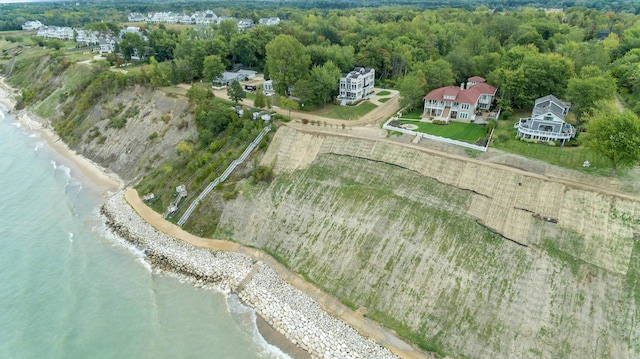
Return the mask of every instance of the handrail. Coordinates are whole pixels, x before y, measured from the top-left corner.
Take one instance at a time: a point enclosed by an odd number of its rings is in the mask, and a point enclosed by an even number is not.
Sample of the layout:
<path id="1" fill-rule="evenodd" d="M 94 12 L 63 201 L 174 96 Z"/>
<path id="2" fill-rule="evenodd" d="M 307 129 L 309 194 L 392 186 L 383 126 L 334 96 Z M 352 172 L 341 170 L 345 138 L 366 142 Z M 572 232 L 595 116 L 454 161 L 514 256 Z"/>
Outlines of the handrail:
<path id="1" fill-rule="evenodd" d="M 223 174 L 210 183 L 191 204 L 177 223 L 180 227 L 184 225 L 199 203 L 220 183 L 224 182 L 237 166 L 243 163 L 249 155 L 257 146 L 267 133 L 272 129 L 270 125 L 263 129 L 249 146 L 245 150 L 240 157 L 232 162 L 223 173 Z"/>
<path id="2" fill-rule="evenodd" d="M 520 122 L 516 122 L 514 126 L 517 130 L 522 132 L 525 134 L 535 136 L 539 136 L 551 138 L 564 139 L 569 139 L 573 137 L 574 133 L 573 131 L 568 133 L 562 132 L 556 132 L 544 131 L 534 130 L 520 125 Z"/>

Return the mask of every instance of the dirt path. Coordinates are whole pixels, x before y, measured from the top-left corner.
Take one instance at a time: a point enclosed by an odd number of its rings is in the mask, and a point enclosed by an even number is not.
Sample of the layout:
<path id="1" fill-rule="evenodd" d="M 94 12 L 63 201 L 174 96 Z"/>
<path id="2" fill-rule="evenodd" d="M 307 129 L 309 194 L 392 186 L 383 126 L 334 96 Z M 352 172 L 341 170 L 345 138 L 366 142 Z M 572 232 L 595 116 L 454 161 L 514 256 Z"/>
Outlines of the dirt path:
<path id="1" fill-rule="evenodd" d="M 350 325 L 363 335 L 386 347 L 396 354 L 403 358 L 434 358 L 402 340 L 393 333 L 383 328 L 377 323 L 359 314 L 342 304 L 337 298 L 323 292 L 319 288 L 308 282 L 301 276 L 289 270 L 266 253 L 258 249 L 246 247 L 234 242 L 212 239 L 207 239 L 190 234 L 171 222 L 167 221 L 159 214 L 143 203 L 135 189 L 128 189 L 125 193 L 125 199 L 144 220 L 158 230 L 178 239 L 182 240 L 195 246 L 209 249 L 236 252 L 244 254 L 255 260 L 260 260 L 268 265 L 284 280 L 318 302 L 323 310 Z"/>

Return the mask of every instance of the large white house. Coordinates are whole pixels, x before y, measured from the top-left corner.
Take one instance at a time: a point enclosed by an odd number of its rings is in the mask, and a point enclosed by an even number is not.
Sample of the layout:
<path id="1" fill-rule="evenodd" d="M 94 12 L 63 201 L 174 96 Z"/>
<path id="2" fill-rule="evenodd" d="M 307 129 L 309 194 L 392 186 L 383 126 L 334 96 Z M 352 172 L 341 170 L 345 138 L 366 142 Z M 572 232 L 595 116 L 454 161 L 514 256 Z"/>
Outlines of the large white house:
<path id="1" fill-rule="evenodd" d="M 425 102 L 423 116 L 445 121 L 454 120 L 465 122 L 475 121 L 476 117 L 476 113 L 480 110 L 488 110 L 490 107 L 495 97 L 497 89 L 495 87 L 485 83 L 485 79 L 479 76 L 469 77 L 466 83 L 462 83 L 460 87 L 454 86 L 449 86 L 436 89 L 432 91 L 424 97 Z"/>
<path id="2" fill-rule="evenodd" d="M 371 68 L 356 67 L 354 70 L 348 73 L 343 73 L 340 80 L 340 84 L 339 95 L 336 99 L 343 105 L 352 104 L 362 100 L 369 94 L 374 91 L 375 74 L 375 70 Z"/>
<path id="3" fill-rule="evenodd" d="M 74 40 L 74 29 L 70 27 L 45 26 L 44 26 L 38 30 L 36 36 L 47 38 L 55 38 L 63 40 Z"/>
<path id="4" fill-rule="evenodd" d="M 198 25 L 205 25 L 216 24 L 220 22 L 220 21 L 218 17 L 214 12 L 210 10 L 207 10 L 203 12 L 198 12 L 193 15 L 194 23 Z"/>
<path id="5" fill-rule="evenodd" d="M 571 104 L 563 101 L 552 95 L 549 95 L 536 100 L 531 117 L 527 118 L 522 118 L 513 125 L 517 131 L 517 135 L 523 138 L 538 140 L 542 142 L 551 141 L 558 141 L 563 145 L 577 134 L 575 127 L 570 124 L 565 122 L 565 116 L 568 112 Z"/>
<path id="6" fill-rule="evenodd" d="M 279 17 L 272 17 L 268 18 L 260 18 L 258 24 L 264 26 L 269 26 L 278 25 L 281 21 Z"/>
<path id="7" fill-rule="evenodd" d="M 36 20 L 34 21 L 30 21 L 24 22 L 26 23 L 22 25 L 22 29 L 25 30 L 29 31 L 33 30 L 37 30 L 43 27 L 44 26 L 40 21 Z"/>
<path id="8" fill-rule="evenodd" d="M 133 12 L 128 15 L 128 21 L 131 22 L 142 22 L 147 21 L 147 17 L 144 15 L 138 12 Z"/>

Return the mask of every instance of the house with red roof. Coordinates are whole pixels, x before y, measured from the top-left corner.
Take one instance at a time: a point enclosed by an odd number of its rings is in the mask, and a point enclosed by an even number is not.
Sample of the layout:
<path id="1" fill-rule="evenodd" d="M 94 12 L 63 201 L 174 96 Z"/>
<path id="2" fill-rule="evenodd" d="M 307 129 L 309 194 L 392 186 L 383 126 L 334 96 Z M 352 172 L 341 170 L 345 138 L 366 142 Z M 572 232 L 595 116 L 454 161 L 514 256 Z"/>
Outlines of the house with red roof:
<path id="1" fill-rule="evenodd" d="M 424 97 L 425 103 L 423 117 L 430 117 L 434 119 L 447 121 L 454 120 L 464 122 L 471 122 L 475 121 L 477 112 L 481 110 L 488 110 L 495 98 L 497 88 L 485 83 L 485 79 L 479 76 L 469 77 L 466 83 L 462 83 L 460 87 L 452 86 L 439 88 L 432 91 Z"/>

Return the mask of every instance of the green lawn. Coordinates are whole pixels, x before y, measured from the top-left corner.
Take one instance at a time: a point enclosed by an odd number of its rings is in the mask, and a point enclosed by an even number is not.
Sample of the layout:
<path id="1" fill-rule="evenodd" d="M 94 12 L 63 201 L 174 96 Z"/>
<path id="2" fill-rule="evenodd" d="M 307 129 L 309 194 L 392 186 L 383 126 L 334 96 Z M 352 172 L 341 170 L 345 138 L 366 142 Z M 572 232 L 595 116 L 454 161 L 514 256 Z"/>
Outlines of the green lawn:
<path id="1" fill-rule="evenodd" d="M 401 120 L 400 123 L 413 124 L 418 126 L 417 132 L 421 132 L 433 135 L 452 139 L 470 143 L 475 143 L 479 139 L 486 137 L 485 127 L 476 124 L 466 123 L 450 122 L 449 125 L 437 125 L 429 123 Z"/>
<path id="2" fill-rule="evenodd" d="M 384 103 L 391 99 L 392 98 L 382 98 L 378 100 L 379 102 Z"/>
<path id="3" fill-rule="evenodd" d="M 610 165 L 607 159 L 589 150 L 582 146 L 574 147 L 557 147 L 533 143 L 529 143 L 515 139 L 516 132 L 513 126 L 519 116 L 515 116 L 512 120 L 504 121 L 500 119 L 498 127 L 494 133 L 494 140 L 492 147 L 523 156 L 544 161 L 548 163 L 562 167 L 578 170 L 588 173 L 603 175 L 610 175 Z M 587 169 L 583 168 L 583 164 L 587 159 L 590 163 L 591 167 Z"/>
<path id="4" fill-rule="evenodd" d="M 402 118 L 417 119 L 421 119 L 424 111 L 424 109 L 420 106 L 408 112 L 403 112 L 402 114 Z"/>
<path id="5" fill-rule="evenodd" d="M 390 94 L 390 92 L 385 90 L 379 92 L 375 95 L 380 96 L 385 96 Z"/>
<path id="6" fill-rule="evenodd" d="M 91 51 L 73 51 L 75 52 L 68 51 L 65 56 L 67 58 L 72 62 L 78 62 L 87 60 L 91 60 L 96 54 Z M 84 53 L 82 52 L 87 52 L 89 53 Z"/>
<path id="7" fill-rule="evenodd" d="M 368 101 L 364 101 L 355 106 L 344 106 L 329 104 L 323 107 L 320 107 L 310 112 L 310 113 L 321 116 L 326 117 L 345 120 L 356 120 L 358 119 L 372 110 L 377 107 L 377 106 Z"/>

